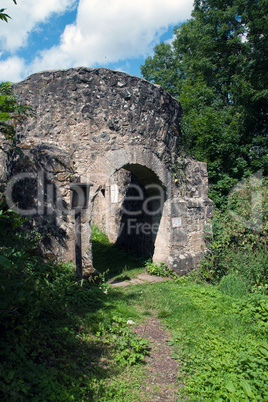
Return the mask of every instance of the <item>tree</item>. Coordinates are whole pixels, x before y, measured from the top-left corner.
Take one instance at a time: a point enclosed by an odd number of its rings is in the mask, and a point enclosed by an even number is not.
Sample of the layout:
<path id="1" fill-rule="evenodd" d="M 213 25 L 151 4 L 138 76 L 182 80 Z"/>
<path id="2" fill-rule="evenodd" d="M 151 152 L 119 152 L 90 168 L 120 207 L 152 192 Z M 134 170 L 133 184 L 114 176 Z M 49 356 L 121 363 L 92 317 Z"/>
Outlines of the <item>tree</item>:
<path id="1" fill-rule="evenodd" d="M 11 83 L 3 82 L 0 85 L 0 164 L 3 166 L 0 166 L 0 208 L 2 207 L 1 202 L 4 198 L 4 191 L 6 187 L 6 183 L 2 178 L 4 161 L 11 160 L 22 154 L 22 150 L 19 146 L 19 141 L 16 137 L 16 127 L 25 119 L 29 116 L 34 116 L 32 108 L 26 105 L 18 103 L 16 96 L 14 95 Z"/>
<path id="2" fill-rule="evenodd" d="M 8 22 L 8 19 L 12 18 L 7 14 L 3 11 L 7 10 L 4 8 L 1 9 L 0 10 L 0 20 L 2 20 L 6 22 Z M 17 0 L 13 0 L 14 4 L 17 4 L 16 1 Z"/>
<path id="3" fill-rule="evenodd" d="M 176 96 L 178 95 L 177 88 L 177 84 L 180 78 L 179 62 L 174 53 L 170 44 L 162 42 L 154 48 L 155 54 L 154 58 L 150 56 L 145 60 L 145 64 L 141 68 L 141 72 L 144 77 L 148 80 L 156 83 L 160 85 L 168 91 L 171 95 Z"/>
<path id="4" fill-rule="evenodd" d="M 234 184 L 240 180 L 261 169 L 268 175 L 268 145 L 266 112 L 268 94 L 267 85 L 268 81 L 267 30 L 266 18 L 268 11 L 268 4 L 266 0 L 195 0 L 191 19 L 175 29 L 175 39 L 171 45 L 161 44 L 156 46 L 154 56 L 147 59 L 141 69 L 142 75 L 147 79 L 162 86 L 174 96 L 178 97 L 183 107 L 184 115 L 181 123 L 184 147 L 199 159 L 207 162 L 212 189 L 210 194 L 219 205 Z M 172 60 L 168 65 L 164 60 Z"/>
<path id="5" fill-rule="evenodd" d="M 16 130 L 16 126 L 21 123 L 24 119 L 33 114 L 32 108 L 26 105 L 21 104 L 17 102 L 17 99 L 13 92 L 12 84 L 8 82 L 1 82 L 0 85 L 0 153 L 3 152 L 7 154 L 11 152 L 17 152 L 21 150 L 17 146 L 18 140 L 15 139 Z M 8 21 L 9 16 L 4 13 L 5 9 L 0 9 L 0 20 Z M 0 200 L 2 199 L 1 195 L 3 195 L 3 183 L 0 182 Z M 12 1 L 17 4 L 15 0 Z"/>
<path id="6" fill-rule="evenodd" d="M 30 115 L 32 111 L 30 107 L 25 105 L 19 104 L 13 92 L 12 84 L 7 82 L 2 82 L 0 85 L 0 133 L 3 134 L 4 138 L 2 145 L 0 143 L 0 150 L 4 150 L 6 145 L 10 146 L 14 145 L 15 133 L 15 129 L 16 125 L 20 123 L 24 119 Z"/>

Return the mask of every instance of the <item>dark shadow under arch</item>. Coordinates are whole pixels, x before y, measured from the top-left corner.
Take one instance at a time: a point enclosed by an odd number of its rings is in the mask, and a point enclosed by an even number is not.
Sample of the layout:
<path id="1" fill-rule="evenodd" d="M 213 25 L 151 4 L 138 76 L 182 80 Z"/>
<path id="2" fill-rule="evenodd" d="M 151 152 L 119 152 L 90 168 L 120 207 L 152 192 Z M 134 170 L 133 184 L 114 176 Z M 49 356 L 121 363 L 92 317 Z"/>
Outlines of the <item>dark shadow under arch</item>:
<path id="1" fill-rule="evenodd" d="M 120 209 L 120 229 L 116 243 L 122 247 L 132 250 L 140 254 L 153 257 L 155 241 L 160 223 L 165 200 L 166 200 L 166 189 L 156 174 L 151 170 L 143 165 L 135 164 L 127 164 L 122 168 L 129 172 L 129 182 L 125 189 L 124 200 Z"/>

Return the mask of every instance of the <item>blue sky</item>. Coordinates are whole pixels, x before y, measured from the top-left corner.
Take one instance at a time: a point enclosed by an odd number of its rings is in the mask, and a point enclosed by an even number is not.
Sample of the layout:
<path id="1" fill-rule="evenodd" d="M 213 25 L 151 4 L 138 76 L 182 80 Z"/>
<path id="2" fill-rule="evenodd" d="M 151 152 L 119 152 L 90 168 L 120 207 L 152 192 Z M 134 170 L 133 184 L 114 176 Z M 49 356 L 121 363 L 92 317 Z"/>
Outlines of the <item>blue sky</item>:
<path id="1" fill-rule="evenodd" d="M 174 26 L 178 25 L 190 18 L 194 0 L 46 0 L 41 2 L 34 0 L 17 0 L 17 5 L 13 4 L 12 0 L 0 0 L 0 8 L 6 8 L 6 12 L 13 18 L 8 23 L 0 22 L 0 81 L 18 82 L 35 72 L 81 66 L 93 68 L 100 66 L 122 71 L 135 75 L 140 75 L 140 65 L 144 63 L 145 58 L 151 54 L 155 45 L 163 40 L 168 40 L 172 38 Z"/>

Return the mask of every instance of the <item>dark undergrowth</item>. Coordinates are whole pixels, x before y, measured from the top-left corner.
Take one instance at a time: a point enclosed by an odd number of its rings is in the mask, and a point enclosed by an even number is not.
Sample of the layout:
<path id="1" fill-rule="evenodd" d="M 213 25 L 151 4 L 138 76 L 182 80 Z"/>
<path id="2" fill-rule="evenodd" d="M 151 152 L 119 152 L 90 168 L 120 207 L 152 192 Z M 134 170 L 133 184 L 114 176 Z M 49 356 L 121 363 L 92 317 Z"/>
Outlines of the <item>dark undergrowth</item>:
<path id="1" fill-rule="evenodd" d="M 1 333 L 0 344 L 0 385 L 1 401 L 54 401 L 70 401 L 101 400 L 112 396 L 114 392 L 114 382 L 126 369 L 139 364 L 147 353 L 147 343 L 135 335 L 127 325 L 127 320 L 132 308 L 126 308 L 128 301 L 123 293 L 107 289 L 106 283 L 97 286 L 86 282 L 79 286 L 76 280 L 74 266 L 65 264 L 56 264 L 42 258 L 38 250 L 38 240 L 35 233 L 25 231 L 23 227 L 24 219 L 13 212 L 2 209 L 0 215 L 0 307 L 0 329 Z"/>

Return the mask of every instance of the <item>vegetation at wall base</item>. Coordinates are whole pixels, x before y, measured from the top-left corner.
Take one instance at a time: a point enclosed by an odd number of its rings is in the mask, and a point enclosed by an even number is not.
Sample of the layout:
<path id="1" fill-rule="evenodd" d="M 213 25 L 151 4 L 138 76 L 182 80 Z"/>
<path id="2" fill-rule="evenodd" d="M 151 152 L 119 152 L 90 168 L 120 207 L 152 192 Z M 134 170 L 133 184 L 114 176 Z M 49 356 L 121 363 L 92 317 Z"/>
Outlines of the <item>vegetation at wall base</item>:
<path id="1" fill-rule="evenodd" d="M 91 227 L 93 262 L 94 267 L 108 280 L 112 278 L 119 280 L 126 280 L 136 276 L 144 270 L 144 265 L 149 258 L 135 254 L 132 250 L 123 249 L 114 244 L 110 243 L 108 237 L 102 229 L 93 224 Z"/>
<path id="2" fill-rule="evenodd" d="M 209 240 L 207 245 L 210 251 L 205 257 L 195 275 L 199 275 L 200 279 L 216 284 L 222 280 L 227 287 L 227 281 L 232 279 L 234 288 L 236 288 L 235 281 L 242 281 L 247 291 L 268 293 L 268 242 L 267 238 L 268 232 L 268 182 L 266 176 L 256 182 L 258 183 L 247 180 L 229 198 L 228 208 L 222 209 L 214 208 L 214 216 L 212 222 L 213 238 Z M 232 286 L 230 282 L 228 286 Z"/>
<path id="3" fill-rule="evenodd" d="M 257 294 L 236 298 L 222 293 L 216 286 L 195 283 L 191 278 L 182 277 L 172 282 L 169 278 L 166 282 L 135 289 L 136 294 L 142 290 L 137 302 L 144 312 L 155 311 L 161 319 L 161 322 L 166 324 L 172 334 L 168 342 L 175 350 L 173 357 L 179 361 L 179 381 L 184 384 L 181 393 L 188 397 L 188 401 L 241 401 L 262 401 L 267 399 L 268 361 L 267 323 L 268 313 L 268 300 L 267 296 Z"/>
<path id="4" fill-rule="evenodd" d="M 170 268 L 164 263 L 160 263 L 158 264 L 154 263 L 150 260 L 145 263 L 145 268 L 147 272 L 151 275 L 154 275 L 162 277 L 171 277 L 174 275 L 174 271 Z"/>

